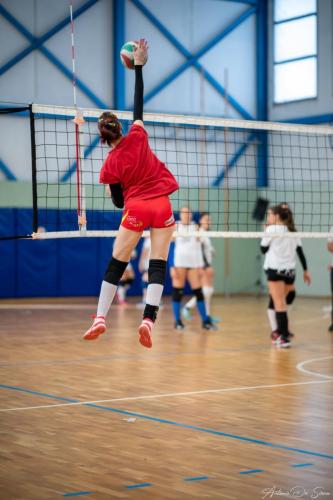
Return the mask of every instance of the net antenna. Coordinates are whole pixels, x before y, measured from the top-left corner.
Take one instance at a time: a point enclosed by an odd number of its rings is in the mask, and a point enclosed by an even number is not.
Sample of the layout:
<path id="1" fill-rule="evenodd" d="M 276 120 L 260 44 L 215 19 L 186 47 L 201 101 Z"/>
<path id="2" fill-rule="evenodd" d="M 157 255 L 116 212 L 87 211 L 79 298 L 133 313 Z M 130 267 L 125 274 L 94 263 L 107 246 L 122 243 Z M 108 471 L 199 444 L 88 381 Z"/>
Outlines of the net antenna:
<path id="1" fill-rule="evenodd" d="M 73 120 L 75 131 L 75 150 L 76 172 L 77 204 L 78 225 L 80 232 L 85 232 L 87 229 L 86 208 L 84 177 L 84 154 L 81 152 L 84 151 L 83 136 L 81 129 L 85 122 L 83 115 L 83 111 L 77 105 L 77 98 L 76 85 L 77 81 L 76 70 L 76 56 L 75 47 L 74 28 L 73 5 L 72 1 L 70 1 L 69 9 L 70 9 L 71 44 L 72 54 L 72 77 L 73 97 L 73 101 L 75 112 L 75 116 Z"/>

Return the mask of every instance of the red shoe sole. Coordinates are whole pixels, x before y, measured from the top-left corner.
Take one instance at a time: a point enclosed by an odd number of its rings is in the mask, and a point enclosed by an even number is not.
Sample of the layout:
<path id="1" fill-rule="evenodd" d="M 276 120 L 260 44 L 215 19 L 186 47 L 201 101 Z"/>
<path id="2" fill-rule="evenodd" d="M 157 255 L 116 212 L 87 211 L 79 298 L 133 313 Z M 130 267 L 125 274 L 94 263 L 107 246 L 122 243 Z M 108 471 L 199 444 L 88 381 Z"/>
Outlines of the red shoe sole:
<path id="1" fill-rule="evenodd" d="M 90 331 L 84 334 L 83 339 L 84 340 L 95 340 L 100 335 L 105 333 L 106 329 L 105 325 L 101 325 L 95 329 L 94 332 Z"/>
<path id="2" fill-rule="evenodd" d="M 143 346 L 147 348 L 151 348 L 152 346 L 152 341 L 150 335 L 149 328 L 145 324 L 141 324 L 139 328 L 139 341 Z"/>

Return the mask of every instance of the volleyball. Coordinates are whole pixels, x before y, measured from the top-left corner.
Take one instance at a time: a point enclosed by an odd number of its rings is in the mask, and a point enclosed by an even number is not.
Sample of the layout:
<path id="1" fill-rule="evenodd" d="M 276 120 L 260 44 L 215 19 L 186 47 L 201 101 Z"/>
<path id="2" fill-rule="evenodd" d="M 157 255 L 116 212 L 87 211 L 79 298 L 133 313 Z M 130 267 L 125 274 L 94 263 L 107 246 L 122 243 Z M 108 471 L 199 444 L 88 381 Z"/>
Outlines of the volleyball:
<path id="1" fill-rule="evenodd" d="M 136 46 L 138 45 L 137 42 L 131 41 L 129 41 L 124 44 L 121 49 L 120 54 L 120 58 L 124 66 L 129 69 L 134 69 L 134 51 Z"/>

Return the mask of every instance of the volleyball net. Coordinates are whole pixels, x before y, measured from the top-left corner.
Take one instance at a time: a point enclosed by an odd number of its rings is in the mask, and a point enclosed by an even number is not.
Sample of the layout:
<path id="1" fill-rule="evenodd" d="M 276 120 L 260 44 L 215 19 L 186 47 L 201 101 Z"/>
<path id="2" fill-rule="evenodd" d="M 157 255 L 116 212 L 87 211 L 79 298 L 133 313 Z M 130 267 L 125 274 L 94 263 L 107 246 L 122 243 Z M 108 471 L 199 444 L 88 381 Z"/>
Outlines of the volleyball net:
<path id="1" fill-rule="evenodd" d="M 261 211 L 271 204 L 288 203 L 294 214 L 299 237 L 327 237 L 333 222 L 333 126 L 311 126 L 205 117 L 155 114 L 145 113 L 144 118 L 151 148 L 161 161 L 165 162 L 178 181 L 180 189 L 170 197 L 176 214 L 184 206 L 188 206 L 196 215 L 209 211 L 212 221 L 210 237 L 262 237 L 264 230 Z M 33 217 L 31 232 L 42 238 L 89 236 L 115 236 L 121 217 L 121 210 L 115 208 L 105 186 L 99 184 L 99 171 L 110 149 L 100 143 L 97 127 L 97 120 L 103 110 L 75 108 L 33 104 L 30 109 Z M 126 133 L 132 122 L 132 112 L 115 111 Z M 79 126 L 72 121 L 79 115 Z"/>

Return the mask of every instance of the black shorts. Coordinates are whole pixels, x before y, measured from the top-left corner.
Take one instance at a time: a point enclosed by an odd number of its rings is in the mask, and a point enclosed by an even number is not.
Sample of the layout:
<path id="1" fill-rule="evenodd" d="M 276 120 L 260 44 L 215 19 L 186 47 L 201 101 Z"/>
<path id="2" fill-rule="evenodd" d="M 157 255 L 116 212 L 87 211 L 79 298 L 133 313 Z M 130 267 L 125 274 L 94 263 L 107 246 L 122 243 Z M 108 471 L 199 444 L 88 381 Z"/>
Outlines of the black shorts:
<path id="1" fill-rule="evenodd" d="M 293 269 L 280 270 L 272 269 L 268 268 L 270 269 L 265 270 L 267 277 L 268 281 L 274 281 L 272 282 L 281 281 L 288 285 L 292 285 L 294 283 L 295 279 L 295 270 Z"/>
<path id="2" fill-rule="evenodd" d="M 331 267 L 331 291 L 333 295 L 333 267 Z M 332 313 L 333 315 L 333 310 Z"/>

